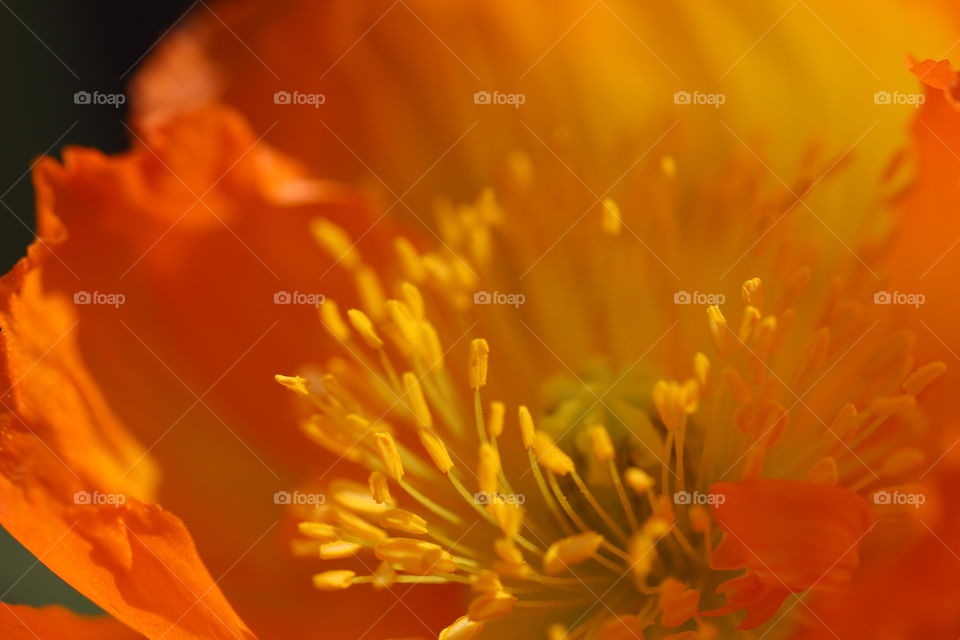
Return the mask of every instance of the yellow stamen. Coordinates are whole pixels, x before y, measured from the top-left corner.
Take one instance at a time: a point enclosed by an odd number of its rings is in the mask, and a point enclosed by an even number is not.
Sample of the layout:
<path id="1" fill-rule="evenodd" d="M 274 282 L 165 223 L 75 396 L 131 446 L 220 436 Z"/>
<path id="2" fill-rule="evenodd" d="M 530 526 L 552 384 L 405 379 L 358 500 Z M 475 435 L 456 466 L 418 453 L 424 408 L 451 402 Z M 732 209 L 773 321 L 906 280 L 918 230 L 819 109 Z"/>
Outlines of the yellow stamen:
<path id="1" fill-rule="evenodd" d="M 368 316 L 362 311 L 355 309 L 350 309 L 347 313 L 349 321 L 354 328 L 360 335 L 367 345 L 374 349 L 380 349 L 384 343 L 375 330 L 372 322 Z"/>
<path id="2" fill-rule="evenodd" d="M 589 437 L 593 454 L 599 462 L 605 462 L 614 458 L 615 451 L 608 432 L 604 426 L 599 423 L 588 428 L 587 432 Z"/>
<path id="3" fill-rule="evenodd" d="M 468 373 L 470 387 L 474 389 L 478 389 L 484 386 L 487 380 L 489 347 L 487 341 L 483 339 L 475 339 L 471 341 L 470 349 Z"/>
<path id="4" fill-rule="evenodd" d="M 315 588 L 325 591 L 335 591 L 349 588 L 352 584 L 352 580 L 356 575 L 353 571 L 345 570 L 333 570 L 320 573 L 314 575 L 312 580 Z"/>
<path id="5" fill-rule="evenodd" d="M 918 368 L 907 378 L 902 387 L 905 393 L 911 395 L 917 395 L 922 391 L 932 382 L 941 376 L 946 371 L 946 365 L 941 362 L 931 362 Z"/>
<path id="6" fill-rule="evenodd" d="M 360 255 L 347 233 L 339 226 L 324 218 L 314 218 L 310 223 L 310 230 L 316 242 L 330 254 L 336 260 L 342 263 L 347 269 L 352 270 L 360 266 Z"/>
<path id="7" fill-rule="evenodd" d="M 421 427 L 429 428 L 433 426 L 432 418 L 424 396 L 422 388 L 416 376 L 411 372 L 405 372 L 402 377 L 403 384 L 408 405 Z"/>
<path id="8" fill-rule="evenodd" d="M 618 235 L 621 231 L 622 223 L 620 211 L 618 205 L 611 199 L 607 198 L 602 201 L 602 220 L 601 225 L 603 232 L 609 235 L 614 236 Z"/>
<path id="9" fill-rule="evenodd" d="M 301 396 L 305 397 L 309 397 L 309 388 L 310 384 L 308 380 L 299 376 L 287 376 L 278 374 L 273 377 L 277 382 Z"/>
<path id="10" fill-rule="evenodd" d="M 320 307 L 320 312 L 321 322 L 334 337 L 343 343 L 350 339 L 350 332 L 349 328 L 341 316 L 337 302 L 333 300 L 326 300 Z"/>
<path id="11" fill-rule="evenodd" d="M 400 509 L 392 509 L 383 513 L 380 517 L 379 523 L 381 527 L 400 531 L 414 535 L 421 535 L 427 533 L 428 530 L 426 521 L 421 517 L 411 512 Z"/>
<path id="12" fill-rule="evenodd" d="M 325 560 L 346 558 L 354 555 L 362 548 L 361 545 L 352 542 L 342 541 L 335 541 L 321 545 L 319 549 L 319 554 L 320 558 Z"/>
<path id="13" fill-rule="evenodd" d="M 521 405 L 518 410 L 522 441 L 525 448 L 530 449 L 534 446 L 536 436 L 536 432 L 532 417 L 527 406 Z"/>
<path id="14" fill-rule="evenodd" d="M 441 631 L 439 635 L 439 640 L 473 640 L 483 629 L 485 623 L 472 621 L 466 615 L 459 618 L 452 624 Z"/>
<path id="15" fill-rule="evenodd" d="M 478 466 L 477 470 L 479 490 L 488 494 L 492 494 L 496 493 L 498 486 L 498 479 L 500 471 L 500 458 L 496 450 L 488 443 L 483 443 L 480 445 Z"/>
<path id="16" fill-rule="evenodd" d="M 387 476 L 395 480 L 399 480 L 402 478 L 404 471 L 400 455 L 396 443 L 391 435 L 385 432 L 379 432 L 372 435 L 380 458 L 386 469 Z"/>
<path id="17" fill-rule="evenodd" d="M 571 458 L 559 448 L 548 434 L 542 431 L 536 431 L 534 441 L 534 450 L 537 457 L 537 461 L 545 468 L 558 475 L 565 476 L 574 470 L 574 464 Z"/>
<path id="18" fill-rule="evenodd" d="M 444 474 L 448 474 L 453 467 L 453 463 L 445 444 L 438 434 L 433 429 L 425 428 L 418 429 L 418 435 L 422 444 L 436 467 Z"/>
<path id="19" fill-rule="evenodd" d="M 512 612 L 514 603 L 518 599 L 511 594 L 504 591 L 496 591 L 481 595 L 474 599 L 469 606 L 468 611 L 468 616 L 470 620 L 480 622 L 489 620 L 504 616 Z"/>
<path id="20" fill-rule="evenodd" d="M 603 541 L 603 536 L 595 532 L 589 532 L 561 539 L 552 544 L 543 557 L 543 571 L 549 575 L 556 575 L 587 560 L 595 555 Z"/>

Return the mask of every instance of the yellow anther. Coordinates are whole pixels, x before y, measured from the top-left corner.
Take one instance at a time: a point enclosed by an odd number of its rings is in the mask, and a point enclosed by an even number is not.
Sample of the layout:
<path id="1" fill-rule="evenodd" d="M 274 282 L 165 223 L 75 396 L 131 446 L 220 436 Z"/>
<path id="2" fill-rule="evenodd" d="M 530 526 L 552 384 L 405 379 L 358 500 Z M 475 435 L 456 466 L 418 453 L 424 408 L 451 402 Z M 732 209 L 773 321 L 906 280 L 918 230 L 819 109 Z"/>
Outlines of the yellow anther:
<path id="1" fill-rule="evenodd" d="M 763 357 L 767 357 L 773 354 L 777 335 L 777 318 L 774 316 L 765 316 L 757 326 L 754 335 L 754 348 L 758 356 Z"/>
<path id="2" fill-rule="evenodd" d="M 372 322 L 368 316 L 362 311 L 355 309 L 351 309 L 346 313 L 351 324 L 361 337 L 371 348 L 378 349 L 382 347 L 384 343 L 375 330 Z"/>
<path id="3" fill-rule="evenodd" d="M 309 388 L 310 384 L 308 380 L 299 376 L 287 376 L 278 374 L 273 377 L 278 383 L 300 395 L 305 397 L 309 396 Z"/>
<path id="4" fill-rule="evenodd" d="M 439 635 L 439 640 L 473 640 L 483 629 L 485 623 L 472 621 L 466 616 L 462 616 L 453 623 L 441 631 Z"/>
<path id="5" fill-rule="evenodd" d="M 903 388 L 904 392 L 910 395 L 917 395 L 927 386 L 942 375 L 946 369 L 946 365 L 942 362 L 930 362 L 916 369 L 907 379 L 903 384 Z"/>
<path id="6" fill-rule="evenodd" d="M 535 440 L 535 435 L 536 431 L 532 417 L 529 410 L 526 406 L 521 405 L 518 410 L 519 421 L 520 425 L 522 442 L 525 448 L 529 449 L 534 446 Z"/>
<path id="7" fill-rule="evenodd" d="M 374 550 L 375 554 L 380 560 L 398 565 L 400 569 L 418 575 L 428 575 L 435 572 L 448 573 L 456 571 L 456 564 L 449 552 L 445 551 L 438 544 L 411 538 L 390 538 L 377 544 Z"/>
<path id="8" fill-rule="evenodd" d="M 587 560 L 595 554 L 603 542 L 603 536 L 595 532 L 589 532 L 562 539 L 552 544 L 543 556 L 543 564 L 544 572 L 551 575 L 558 574 Z"/>
<path id="9" fill-rule="evenodd" d="M 401 290 L 404 300 L 409 307 L 414 317 L 419 320 L 423 320 L 425 316 L 425 307 L 422 295 L 419 289 L 414 285 L 408 282 L 401 283 Z"/>
<path id="10" fill-rule="evenodd" d="M 507 615 L 512 612 L 514 603 L 517 598 L 511 594 L 504 591 L 496 591 L 483 594 L 475 598 L 468 607 L 468 616 L 471 620 L 481 622 L 501 617 Z"/>
<path id="11" fill-rule="evenodd" d="M 478 389 L 486 384 L 487 379 L 489 347 L 485 339 L 480 338 L 471 340 L 469 356 L 468 374 L 470 387 L 474 389 Z"/>
<path id="12" fill-rule="evenodd" d="M 381 504 L 392 501 L 386 477 L 379 471 L 372 471 L 368 481 L 371 494 L 376 502 Z"/>
<path id="13" fill-rule="evenodd" d="M 505 409 L 505 404 L 499 401 L 494 401 L 490 403 L 490 410 L 487 425 L 487 432 L 490 438 L 498 438 L 502 433 L 504 425 Z"/>
<path id="14" fill-rule="evenodd" d="M 628 467 L 624 474 L 624 480 L 625 484 L 638 494 L 643 494 L 654 486 L 654 481 L 653 477 L 641 469 L 634 467 Z"/>
<path id="15" fill-rule="evenodd" d="M 385 295 L 376 272 L 371 268 L 364 265 L 355 273 L 355 282 L 360 298 L 362 305 L 371 316 L 379 320 L 383 318 L 385 307 Z"/>
<path id="16" fill-rule="evenodd" d="M 397 254 L 400 260 L 401 266 L 407 278 L 414 282 L 422 282 L 426 275 L 426 270 L 422 260 L 418 252 L 411 242 L 406 237 L 396 237 L 394 244 Z"/>
<path id="17" fill-rule="evenodd" d="M 430 322 L 423 320 L 420 326 L 421 327 L 425 365 L 429 368 L 440 370 L 444 369 L 444 353 L 436 330 Z"/>
<path id="18" fill-rule="evenodd" d="M 373 580 L 371 584 L 375 589 L 380 590 L 392 587 L 395 582 L 396 576 L 396 572 L 393 568 L 390 563 L 382 562 L 373 573 Z"/>
<path id="19" fill-rule="evenodd" d="M 424 396 L 422 388 L 415 374 L 411 372 L 405 372 L 402 377 L 402 380 L 407 402 L 420 427 L 433 427 L 431 415 Z"/>
<path id="20" fill-rule="evenodd" d="M 515 566 L 522 565 L 524 561 L 522 553 L 511 538 L 497 538 L 494 542 L 494 550 L 498 557 L 502 559 L 504 563 Z"/>
<path id="21" fill-rule="evenodd" d="M 711 367 L 710 362 L 707 356 L 701 352 L 697 352 L 694 357 L 693 364 L 694 372 L 700 388 L 704 393 L 710 388 L 711 374 Z"/>
<path id="22" fill-rule="evenodd" d="M 487 507 L 488 512 L 501 530 L 507 538 L 514 538 L 519 534 L 523 519 L 524 511 L 519 505 L 505 500 L 496 499 L 489 503 Z"/>
<path id="23" fill-rule="evenodd" d="M 630 567 L 636 578 L 645 579 L 651 570 L 656 559 L 655 544 L 655 539 L 647 533 L 640 533 L 633 536 L 629 542 L 628 547 L 628 554 L 630 558 Z"/>
<path id="24" fill-rule="evenodd" d="M 751 305 L 759 309 L 762 309 L 762 283 L 760 278 L 755 277 L 744 282 L 741 288 L 741 295 L 744 305 Z"/>
<path id="25" fill-rule="evenodd" d="M 471 587 L 474 592 L 484 593 L 491 592 L 495 592 L 503 589 L 499 576 L 496 572 L 489 570 L 483 570 L 474 578 Z"/>
<path id="26" fill-rule="evenodd" d="M 604 233 L 612 236 L 616 236 L 620 233 L 622 226 L 622 220 L 620 210 L 617 204 L 611 199 L 607 198 L 602 201 L 602 214 L 601 227 Z"/>
<path id="27" fill-rule="evenodd" d="M 395 480 L 400 480 L 404 474 L 404 470 L 398 449 L 391 434 L 384 432 L 378 432 L 373 434 L 374 443 L 381 460 L 386 470 L 386 475 Z"/>
<path id="28" fill-rule="evenodd" d="M 352 270 L 360 266 L 360 255 L 348 234 L 339 226 L 324 218 L 314 218 L 310 223 L 310 230 L 316 242 L 336 260 L 343 264 L 348 269 Z"/>
<path id="29" fill-rule="evenodd" d="M 331 490 L 335 502 L 355 512 L 373 514 L 380 514 L 389 507 L 375 501 L 368 488 L 362 484 L 347 480 L 337 480 L 332 483 Z"/>
<path id="30" fill-rule="evenodd" d="M 478 481 L 478 487 L 480 491 L 490 494 L 496 493 L 498 486 L 498 477 L 501 469 L 500 462 L 500 458 L 496 450 L 489 443 L 481 443 L 479 453 L 479 460 L 477 469 Z"/>
<path id="31" fill-rule="evenodd" d="M 334 591 L 346 589 L 351 586 L 353 578 L 357 575 L 353 571 L 345 570 L 334 570 L 315 574 L 312 579 L 314 587 L 320 590 L 327 591 Z"/>
<path id="32" fill-rule="evenodd" d="M 421 443 L 435 465 L 442 473 L 447 474 L 453 466 L 453 463 L 443 439 L 432 429 L 426 428 L 420 428 L 418 433 Z"/>
<path id="33" fill-rule="evenodd" d="M 660 515 L 652 515 L 644 522 L 641 531 L 642 534 L 655 539 L 664 535 L 671 529 L 671 522 Z"/>
<path id="34" fill-rule="evenodd" d="M 682 425 L 686 415 L 694 413 L 698 409 L 699 393 L 696 380 L 691 379 L 682 384 L 672 381 L 661 380 L 656 383 L 653 390 L 653 396 L 654 404 L 665 427 L 670 430 L 677 429 Z"/>
<path id="35" fill-rule="evenodd" d="M 725 318 L 717 305 L 711 305 L 707 307 L 708 323 L 711 337 L 715 347 L 722 357 L 728 357 L 733 351 L 735 346 L 733 337 L 731 334 Z"/>
<path id="36" fill-rule="evenodd" d="M 401 339 L 401 348 L 408 353 L 417 350 L 419 346 L 420 338 L 419 323 L 415 320 L 409 307 L 406 303 L 395 300 L 388 300 L 386 303 L 386 309 L 390 318 L 399 330 L 399 335 Z"/>
<path id="37" fill-rule="evenodd" d="M 597 460 L 601 462 L 605 462 L 613 459 L 615 455 L 615 450 L 611 440 L 609 434 L 604 426 L 599 423 L 588 428 L 587 432 L 589 437 L 592 451 Z"/>
<path id="38" fill-rule="evenodd" d="M 428 530 L 427 523 L 423 518 L 411 512 L 401 509 L 392 509 L 385 512 L 380 516 L 379 525 L 386 529 L 391 529 L 400 531 L 414 535 L 419 535 L 426 534 Z"/>
<path id="39" fill-rule="evenodd" d="M 745 308 L 742 320 L 739 335 L 740 340 L 746 343 L 761 319 L 761 315 L 758 309 L 751 305 L 749 305 Z"/>
<path id="40" fill-rule="evenodd" d="M 319 549 L 319 554 L 320 558 L 325 560 L 346 558 L 355 555 L 363 546 L 352 542 L 342 541 L 334 541 L 328 543 L 322 544 Z"/>
<path id="41" fill-rule="evenodd" d="M 338 304 L 333 300 L 326 300 L 320 307 L 320 312 L 321 322 L 334 337 L 343 342 L 347 341 L 350 337 L 350 332 L 349 328 L 343 319 L 340 313 Z"/>
<path id="42" fill-rule="evenodd" d="M 507 161 L 510 173 L 517 185 L 523 187 L 528 187 L 534 177 L 534 165 L 529 155 L 521 151 L 513 150 L 508 153 Z"/>
<path id="43" fill-rule="evenodd" d="M 552 623 L 546 629 L 546 634 L 547 640 L 568 640 L 567 628 L 563 624 L 557 623 Z"/>
<path id="44" fill-rule="evenodd" d="M 535 435 L 534 450 L 538 461 L 541 465 L 557 475 L 567 475 L 575 469 L 573 460 L 557 446 L 552 437 L 544 431 L 537 431 Z"/>
<path id="45" fill-rule="evenodd" d="M 370 542 L 378 542 L 388 537 L 384 530 L 371 524 L 364 519 L 344 509 L 336 509 L 334 512 L 334 519 L 340 527 L 357 537 Z"/>
<path id="46" fill-rule="evenodd" d="M 326 523 L 314 522 L 299 522 L 298 529 L 301 534 L 310 538 L 324 542 L 338 540 L 339 536 L 334 526 Z"/>
<path id="47" fill-rule="evenodd" d="M 677 168 L 675 158 L 672 156 L 668 155 L 662 157 L 660 161 L 660 167 L 662 172 L 666 177 L 671 178 L 675 177 Z"/>

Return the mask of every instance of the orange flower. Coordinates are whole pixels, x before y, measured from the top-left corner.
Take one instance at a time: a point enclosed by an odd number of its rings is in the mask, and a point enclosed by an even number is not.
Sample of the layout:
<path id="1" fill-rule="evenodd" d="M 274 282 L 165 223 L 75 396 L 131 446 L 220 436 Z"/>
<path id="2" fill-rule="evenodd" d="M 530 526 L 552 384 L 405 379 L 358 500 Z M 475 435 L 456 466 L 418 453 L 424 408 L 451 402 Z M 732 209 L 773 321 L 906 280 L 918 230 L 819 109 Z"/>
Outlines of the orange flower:
<path id="1" fill-rule="evenodd" d="M 905 272 L 927 262 L 941 198 L 956 198 L 956 77 L 944 62 L 907 62 L 931 86 L 913 130 L 920 170 L 914 184 L 889 157 L 902 146 L 917 97 L 909 74 L 889 64 L 890 53 L 949 44 L 943 10 L 880 2 L 870 17 L 825 2 L 716 7 L 607 1 L 536 8 L 417 0 L 342 5 L 243 1 L 202 7 L 159 46 L 134 83 L 132 150 L 114 157 L 79 148 L 36 165 L 38 239 L 0 285 L 0 523 L 43 562 L 113 618 L 85 619 L 58 608 L 0 607 L 4 637 L 276 638 L 428 635 L 447 640 L 494 637 L 711 639 L 742 636 L 738 627 L 799 637 L 880 635 L 877 618 L 901 638 L 955 636 L 950 574 L 935 571 L 924 599 L 896 608 L 893 587 L 943 563 L 958 541 L 954 518 L 938 510 L 959 487 L 952 467 L 951 374 L 951 271 L 940 270 L 922 287 Z M 938 314 L 923 316 L 897 303 L 925 295 Z M 889 613 L 874 616 L 874 598 L 890 598 Z M 882 558 L 900 550 L 911 564 Z M 907 103 L 882 105 L 884 92 Z"/>

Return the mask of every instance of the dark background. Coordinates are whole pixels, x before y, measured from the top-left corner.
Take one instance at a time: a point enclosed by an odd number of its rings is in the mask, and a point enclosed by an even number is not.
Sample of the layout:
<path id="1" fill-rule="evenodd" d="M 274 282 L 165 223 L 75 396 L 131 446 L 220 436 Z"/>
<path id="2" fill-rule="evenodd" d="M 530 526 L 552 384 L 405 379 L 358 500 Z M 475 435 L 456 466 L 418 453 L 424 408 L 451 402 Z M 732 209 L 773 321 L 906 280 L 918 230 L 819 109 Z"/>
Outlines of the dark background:
<path id="1" fill-rule="evenodd" d="M 201 1 L 172 0 L 0 0 L 0 154 L 0 272 L 6 272 L 24 253 L 33 236 L 34 220 L 33 193 L 29 172 L 31 164 L 42 154 L 58 155 L 64 145 L 92 146 L 109 153 L 127 149 L 127 135 L 122 123 L 127 105 L 118 110 L 107 106 L 75 105 L 74 92 L 81 91 L 108 93 L 122 93 L 134 70 L 160 37 Z M 69 588 L 0 528 L 0 602 L 40 604 L 58 602 L 87 613 L 98 609 Z"/>

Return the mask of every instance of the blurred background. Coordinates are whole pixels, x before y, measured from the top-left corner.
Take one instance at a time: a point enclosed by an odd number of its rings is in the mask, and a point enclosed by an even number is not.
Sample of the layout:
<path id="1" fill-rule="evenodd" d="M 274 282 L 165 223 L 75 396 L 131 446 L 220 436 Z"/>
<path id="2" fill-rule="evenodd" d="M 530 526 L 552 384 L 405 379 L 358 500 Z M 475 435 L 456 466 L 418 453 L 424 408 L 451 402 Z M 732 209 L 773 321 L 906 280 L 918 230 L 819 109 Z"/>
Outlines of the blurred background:
<path id="1" fill-rule="evenodd" d="M 74 3 L 54 0 L 0 0 L 0 84 L 6 91 L 0 103 L 0 141 L 0 272 L 5 272 L 22 256 L 33 237 L 34 221 L 33 192 L 29 168 L 40 155 L 58 155 L 64 145 L 92 146 L 112 154 L 128 147 L 123 121 L 127 105 L 85 104 L 74 101 L 76 92 L 122 94 L 134 70 L 162 35 L 180 21 L 190 10 L 202 4 L 202 0 L 165 0 L 161 2 L 132 2 L 117 0 L 88 0 Z M 0 602 L 31 604 L 61 603 L 83 612 L 96 613 L 97 607 L 76 593 L 0 528 Z"/>

